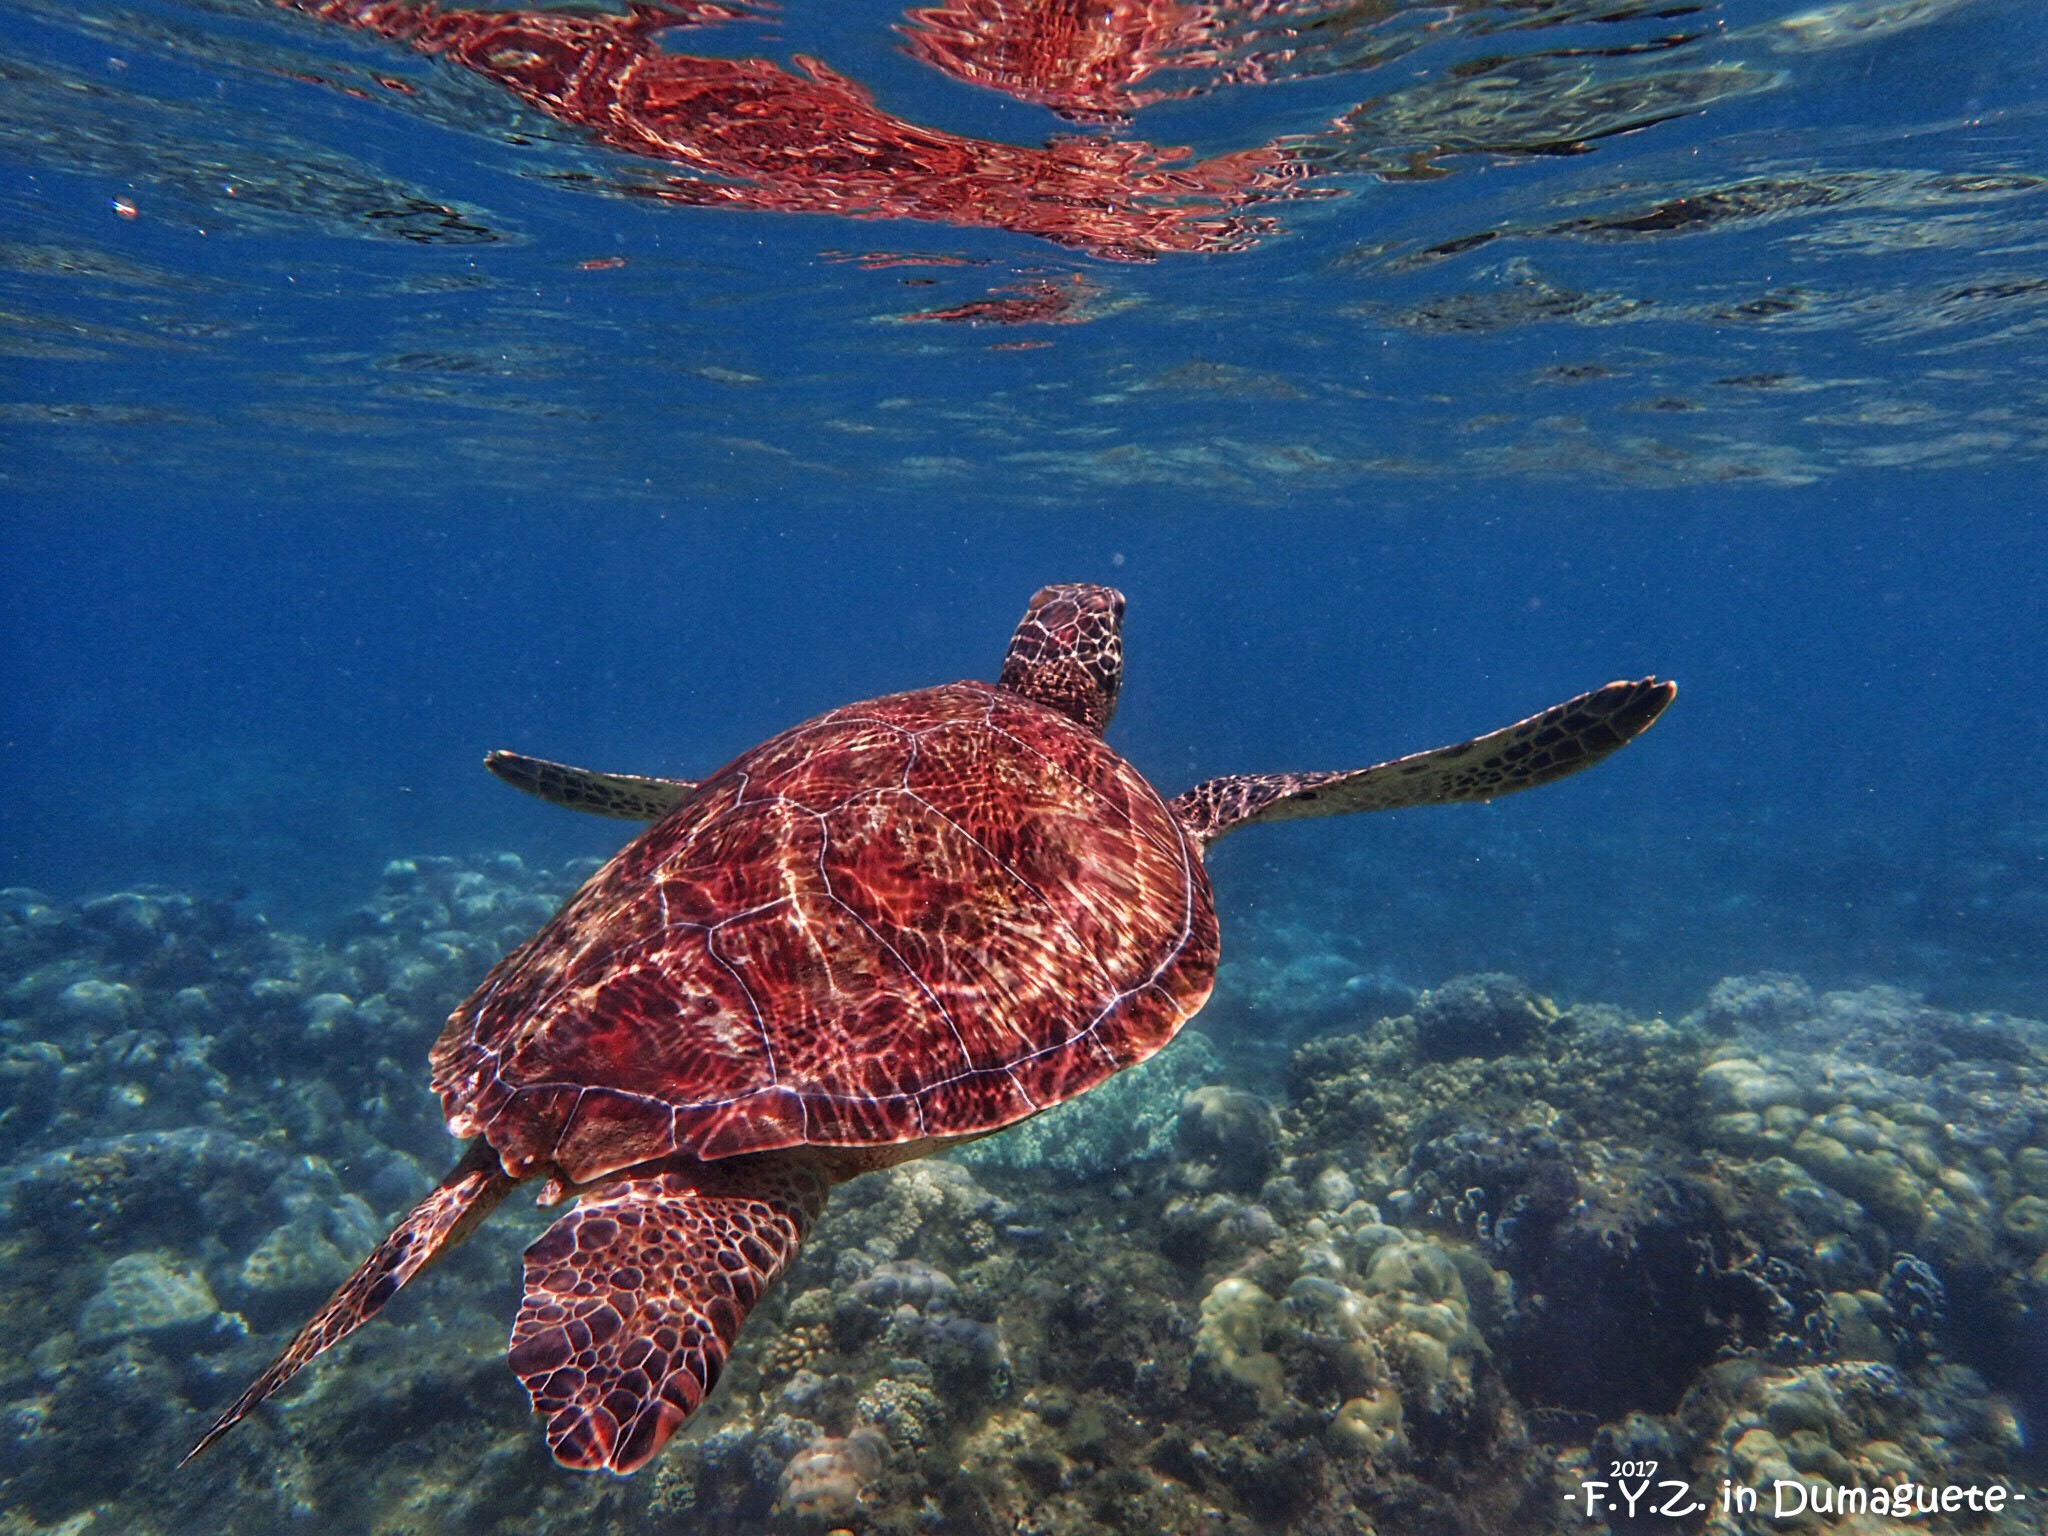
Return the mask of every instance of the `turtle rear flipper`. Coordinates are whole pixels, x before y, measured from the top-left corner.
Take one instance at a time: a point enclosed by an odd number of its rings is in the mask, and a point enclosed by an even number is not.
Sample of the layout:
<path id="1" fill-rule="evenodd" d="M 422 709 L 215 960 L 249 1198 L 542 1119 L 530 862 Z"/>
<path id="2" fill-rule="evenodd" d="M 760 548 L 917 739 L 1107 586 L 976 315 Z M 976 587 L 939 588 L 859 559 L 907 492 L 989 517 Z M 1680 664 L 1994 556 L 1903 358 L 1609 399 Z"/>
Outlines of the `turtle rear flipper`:
<path id="1" fill-rule="evenodd" d="M 1676 684 L 1652 678 L 1611 683 L 1497 731 L 1467 741 L 1347 772 L 1227 776 L 1203 781 L 1169 803 L 1191 836 L 1205 845 L 1242 826 L 1257 822 L 1493 799 L 1565 777 L 1599 762 L 1646 730 L 1676 696 Z"/>
<path id="2" fill-rule="evenodd" d="M 824 1202 L 826 1183 L 802 1158 L 770 1153 L 619 1180 L 589 1195 L 525 1251 L 525 1296 L 513 1327 L 509 1361 L 547 1425 L 546 1438 L 557 1460 L 570 1468 L 630 1473 L 646 1462 L 701 1403 L 717 1381 L 744 1318 L 793 1258 Z"/>
<path id="3" fill-rule="evenodd" d="M 697 781 L 599 772 L 501 750 L 488 753 L 484 764 L 497 777 L 516 788 L 557 805 L 590 814 L 648 822 L 656 821 L 698 789 Z"/>
<path id="4" fill-rule="evenodd" d="M 189 1463 L 283 1385 L 305 1365 L 374 1316 L 399 1289 L 441 1253 L 458 1242 L 497 1205 L 515 1181 L 504 1173 L 496 1153 L 480 1139 L 432 1193 L 415 1207 L 300 1330 L 282 1352 L 211 1427 L 179 1464 Z"/>

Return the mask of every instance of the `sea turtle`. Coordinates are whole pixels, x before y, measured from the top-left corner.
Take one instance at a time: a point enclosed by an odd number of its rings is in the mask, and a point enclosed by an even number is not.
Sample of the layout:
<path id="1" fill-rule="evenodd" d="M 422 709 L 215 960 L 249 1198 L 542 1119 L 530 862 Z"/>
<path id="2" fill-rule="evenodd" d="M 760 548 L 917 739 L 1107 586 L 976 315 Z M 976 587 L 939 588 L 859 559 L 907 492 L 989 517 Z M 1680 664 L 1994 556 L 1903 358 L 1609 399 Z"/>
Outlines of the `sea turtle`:
<path id="1" fill-rule="evenodd" d="M 597 773 L 502 752 L 487 759 L 498 776 L 560 805 L 654 823 L 591 878 L 535 936 L 505 957 L 449 1019 L 430 1056 L 450 1132 L 471 1142 L 452 1172 L 387 1237 L 196 1445 L 195 1456 L 316 1356 L 360 1325 L 524 1179 L 541 1180 L 541 1203 L 578 1203 L 528 1248 L 509 1356 L 563 1465 L 628 1473 L 644 1463 L 711 1391 L 745 1316 L 793 1259 L 834 1184 L 1021 1121 L 1156 1053 L 1207 1000 L 1220 944 L 1203 849 L 1251 822 L 1499 797 L 1589 767 L 1650 726 L 1676 693 L 1657 678 L 1612 683 L 1479 739 L 1348 772 L 1217 777 L 1167 800 L 1101 739 L 1120 690 L 1124 596 L 1103 586 L 1052 585 L 1034 595 L 995 683 L 959 682 L 843 706 L 773 737 L 700 782 Z"/>

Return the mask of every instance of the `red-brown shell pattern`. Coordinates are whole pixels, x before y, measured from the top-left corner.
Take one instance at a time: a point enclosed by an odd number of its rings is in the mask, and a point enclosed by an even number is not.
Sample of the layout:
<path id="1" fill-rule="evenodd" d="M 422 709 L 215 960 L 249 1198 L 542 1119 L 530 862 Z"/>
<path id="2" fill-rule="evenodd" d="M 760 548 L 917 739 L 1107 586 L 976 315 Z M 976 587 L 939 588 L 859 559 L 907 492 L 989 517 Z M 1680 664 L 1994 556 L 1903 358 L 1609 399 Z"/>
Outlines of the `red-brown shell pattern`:
<path id="1" fill-rule="evenodd" d="M 738 758 L 607 864 L 532 940 L 506 957 L 450 1020 L 433 1052 L 434 1080 L 455 1135 L 486 1135 L 515 1177 L 551 1164 L 579 1182 L 679 1149 L 707 1159 L 800 1144 L 866 1146 L 972 1135 L 1006 1125 L 1078 1093 L 1160 1049 L 1208 997 L 1219 947 L 1211 893 L 1199 854 L 1152 787 L 1093 732 L 1005 689 L 963 682 L 847 706 L 792 729 Z"/>

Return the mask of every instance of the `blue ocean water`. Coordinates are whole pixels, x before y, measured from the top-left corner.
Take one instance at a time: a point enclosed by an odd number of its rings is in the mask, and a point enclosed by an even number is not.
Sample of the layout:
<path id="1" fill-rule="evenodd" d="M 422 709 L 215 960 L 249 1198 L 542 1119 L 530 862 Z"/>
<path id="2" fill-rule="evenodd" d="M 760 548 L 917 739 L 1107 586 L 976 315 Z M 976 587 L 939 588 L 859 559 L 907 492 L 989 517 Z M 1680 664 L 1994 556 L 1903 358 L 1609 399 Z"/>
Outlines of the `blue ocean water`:
<path id="1" fill-rule="evenodd" d="M 0 1295 L 28 1342 L 0 1351 L 10 1530 L 273 1529 L 280 1510 L 360 1529 L 498 1529 L 542 1497 L 564 1527 L 1088 1529 L 1197 1519 L 1162 1493 L 1105 1514 L 1116 1476 L 1165 1479 L 1230 1529 L 1409 1529 L 1358 1491 L 1304 1512 L 1259 1493 L 1281 1454 L 1366 1391 L 1313 1408 L 1283 1346 L 1298 1422 L 1256 1409 L 1137 1459 L 1071 1427 L 1103 1409 L 1176 1420 L 1165 1388 L 1068 1380 L 985 1274 L 960 1312 L 1010 1329 L 1004 1389 L 942 1433 L 864 1403 L 773 1398 L 776 1366 L 748 1355 L 724 1430 L 685 1432 L 693 1490 L 655 1511 L 550 1467 L 490 1336 L 515 1303 L 513 1248 L 453 1260 L 405 1323 L 474 1330 L 476 1365 L 381 1411 L 397 1426 L 474 1414 L 510 1448 L 493 1509 L 440 1506 L 479 1443 L 268 1421 L 179 1475 L 169 1465 L 333 1280 L 263 1287 L 238 1268 L 272 1224 L 217 1224 L 210 1247 L 146 1219 L 35 1224 L 55 1156 L 170 1157 L 114 1138 L 208 1132 L 333 1168 L 280 1207 L 357 1199 L 370 1242 L 448 1162 L 424 1055 L 449 1004 L 482 978 L 521 899 L 554 902 L 632 831 L 515 796 L 480 768 L 495 747 L 618 771 L 700 777 L 772 733 L 849 699 L 995 674 L 1026 598 L 1046 581 L 1108 582 L 1128 595 L 1125 689 L 1109 741 L 1168 795 L 1215 774 L 1352 767 L 1478 734 L 1616 677 L 1676 677 L 1680 698 L 1644 740 L 1584 777 L 1496 803 L 1251 829 L 1213 854 L 1225 960 L 1204 1040 L 1280 1113 L 1281 1178 L 1319 1179 L 1329 1048 L 1459 975 L 1511 972 L 1541 996 L 1700 1029 L 1695 1046 L 1796 1078 L 1809 1111 L 1947 1128 L 1976 1161 L 1808 1128 L 1984 1209 L 1976 1239 L 1933 1236 L 1811 1148 L 1791 1161 L 1834 1200 L 1870 1274 L 1815 1270 L 1817 1294 L 1876 1296 L 1901 1255 L 1933 1263 L 1956 1314 L 1930 1358 L 1989 1376 L 1978 1396 L 1901 1346 L 1884 1368 L 1959 1403 L 1949 1461 L 1912 1442 L 1912 1475 L 2040 1477 L 2045 1404 L 1993 1368 L 2048 1344 L 2043 1049 L 2023 1021 L 2048 1017 L 2044 525 L 2048 19 L 2022 0 L 1336 4 L 605 7 L 540 13 L 600 35 L 568 86 L 509 44 L 429 51 L 402 7 L 230 0 L 17 4 L 0 16 L 0 476 L 6 585 L 0 879 L 11 903 L 1 1156 L 13 1181 Z M 1771 1064 L 1945 1019 L 2013 1033 L 1970 1086 L 1994 1135 L 1930 1089 L 1909 1107 Z M 1410 1395 L 1407 1454 L 1445 1529 L 1553 1529 L 1455 1492 L 1509 1440 Z M 84 1323 L 116 1259 L 146 1253 L 202 1276 L 240 1335 Z M 224 925 L 152 973 L 90 904 L 118 892 L 188 896 Z M 318 996 L 389 999 L 375 1041 L 276 1034 L 245 999 L 260 974 Z M 1761 1013 L 1702 1007 L 1717 982 L 1773 972 L 1832 997 L 1838 1034 L 1751 1039 Z M 604 51 L 654 16 L 641 80 L 759 59 L 755 93 L 659 112 Z M 1391 1224 L 1448 1127 L 1430 1121 L 1334 1162 Z M 492 881 L 491 920 L 413 919 L 390 861 L 443 859 Z M 1632 1402 L 1699 1480 L 1749 1421 Z M 446 971 L 411 992 L 347 948 L 408 929 L 443 935 Z M 806 1509 L 782 1478 L 807 1442 L 772 1406 L 839 1445 L 831 1476 L 875 1491 Z M 1609 1399 L 1562 1392 L 1561 1457 L 1630 1444 Z M 1532 1425 L 1550 1403 L 1525 1332 L 1475 1325 Z M 1181 1263 L 1182 1365 L 1230 1261 L 1221 1251 Z M 92 1424 L 117 1411 L 150 1438 L 116 1482 L 90 1476 Z M 1082 1182 L 1170 1197 L 1203 1132 L 1177 1150 Z M 974 1165 L 1029 1232 L 1049 1224 L 1028 1166 Z M 1687 1155 L 1752 1158 L 1732 1188 L 1790 1149 L 1720 1128 Z M 211 1052 L 216 1090 L 151 1090 L 158 1058 Z M 1057 1429 L 1059 1472 L 999 1444 L 1022 1418 Z M 123 1359 L 161 1415 L 97 1395 Z M 934 1482 L 932 1461 L 986 1464 L 994 1493 Z M 1472 1251 L 1527 1293 L 1540 1283 L 1491 1237 Z M 789 1292 L 871 1285 L 823 1258 Z M 315 1369 L 389 1379 L 400 1357 L 361 1353 Z M 1303 1243 L 1283 1191 L 1236 1191 Z M 865 1425 L 889 1442 L 878 1472 L 844 1446 Z M 1215 1461 L 1218 1437 L 1264 1447 L 1260 1467 Z M 216 1147 L 196 1164 L 229 1190 L 243 1165 Z M 345 1223 L 320 1239 L 352 1263 L 367 1243 Z M 173 1006 L 192 987 L 218 993 L 203 1024 Z M 881 1261 L 969 1267 L 900 1242 Z M 248 959 L 260 929 L 294 958 Z M 1599 1529 L 1553 1498 L 1542 1520 Z"/>

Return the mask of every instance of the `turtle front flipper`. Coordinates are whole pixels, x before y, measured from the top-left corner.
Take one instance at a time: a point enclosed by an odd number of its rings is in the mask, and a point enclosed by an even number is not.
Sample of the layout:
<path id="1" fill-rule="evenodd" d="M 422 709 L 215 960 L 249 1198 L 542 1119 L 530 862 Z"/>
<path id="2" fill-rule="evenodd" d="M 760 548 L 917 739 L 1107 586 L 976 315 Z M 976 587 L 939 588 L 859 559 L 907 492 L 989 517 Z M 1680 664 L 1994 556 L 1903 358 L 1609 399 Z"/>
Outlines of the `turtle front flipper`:
<path id="1" fill-rule="evenodd" d="M 622 1179 L 590 1193 L 525 1251 L 523 1300 L 512 1333 L 509 1362 L 547 1422 L 546 1438 L 557 1461 L 570 1468 L 630 1473 L 649 1460 L 715 1386 L 745 1316 L 792 1260 L 824 1203 L 827 1185 L 806 1158 L 771 1153 L 706 1164 L 689 1161 L 652 1174 Z"/>
<path id="2" fill-rule="evenodd" d="M 281 1353 L 212 1426 L 179 1464 L 188 1464 L 312 1360 L 374 1316 L 393 1295 L 432 1260 L 459 1241 L 496 1206 L 515 1181 L 504 1173 L 497 1154 L 480 1139 L 433 1192 L 416 1206 L 299 1331 Z"/>
<path id="3" fill-rule="evenodd" d="M 1258 822 L 1462 802 L 1486 801 L 1560 779 L 1597 763 L 1645 731 L 1676 696 L 1676 684 L 1652 678 L 1611 683 L 1484 736 L 1348 772 L 1229 776 L 1203 781 L 1169 803 L 1192 837 L 1205 846 L 1238 827 Z"/>
<path id="4" fill-rule="evenodd" d="M 557 805 L 595 815 L 649 822 L 657 820 L 698 789 L 697 781 L 599 772 L 501 750 L 488 753 L 484 764 L 497 777 L 516 788 Z"/>

